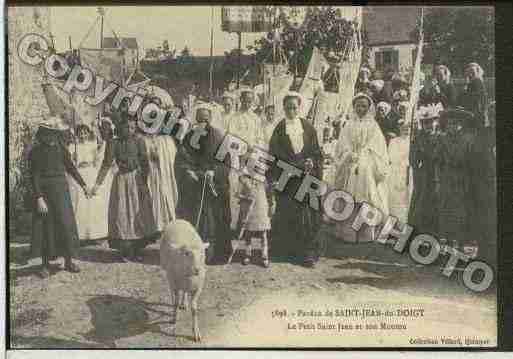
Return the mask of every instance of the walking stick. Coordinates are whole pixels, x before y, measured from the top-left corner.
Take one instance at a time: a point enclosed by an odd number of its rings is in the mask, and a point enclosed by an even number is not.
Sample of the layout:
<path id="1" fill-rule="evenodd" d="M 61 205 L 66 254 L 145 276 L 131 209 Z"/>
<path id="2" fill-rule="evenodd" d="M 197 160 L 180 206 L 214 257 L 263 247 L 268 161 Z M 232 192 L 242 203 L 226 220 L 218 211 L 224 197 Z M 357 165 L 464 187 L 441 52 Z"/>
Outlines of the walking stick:
<path id="1" fill-rule="evenodd" d="M 200 206 L 198 211 L 197 218 L 195 226 L 196 229 L 199 233 L 199 225 L 203 208 L 205 196 L 206 187 L 207 183 L 207 178 L 208 176 L 206 171 L 203 178 L 203 180 L 202 193 L 200 202 Z M 218 195 L 214 188 L 213 184 L 209 179 L 209 185 L 215 197 L 219 196 Z M 207 249 L 210 245 L 209 241 L 206 245 Z"/>
<path id="2" fill-rule="evenodd" d="M 204 199 L 205 195 L 206 183 L 206 178 L 207 176 L 205 172 L 204 178 L 202 190 L 202 193 L 200 202 L 200 206 L 198 211 L 197 220 L 195 226 L 197 231 L 199 232 L 199 224 L 203 207 Z"/>

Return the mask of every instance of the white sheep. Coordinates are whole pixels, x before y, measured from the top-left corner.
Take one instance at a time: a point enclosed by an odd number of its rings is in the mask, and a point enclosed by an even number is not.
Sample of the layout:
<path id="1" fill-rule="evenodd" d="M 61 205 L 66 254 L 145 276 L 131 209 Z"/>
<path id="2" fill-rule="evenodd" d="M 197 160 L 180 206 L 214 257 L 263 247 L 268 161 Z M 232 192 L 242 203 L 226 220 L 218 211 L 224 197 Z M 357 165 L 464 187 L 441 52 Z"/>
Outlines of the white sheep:
<path id="1" fill-rule="evenodd" d="M 190 300 L 190 304 L 193 322 L 193 333 L 194 341 L 199 342 L 201 339 L 198 322 L 198 300 L 204 284 L 206 270 L 205 263 L 205 249 L 209 245 L 204 243 L 195 229 L 190 223 L 184 220 L 175 220 L 168 224 L 161 237 L 160 250 L 160 263 L 161 267 L 166 273 L 167 279 L 170 287 L 174 318 L 173 335 L 175 335 L 176 331 L 178 308 L 183 309 L 187 309 L 187 296 Z"/>

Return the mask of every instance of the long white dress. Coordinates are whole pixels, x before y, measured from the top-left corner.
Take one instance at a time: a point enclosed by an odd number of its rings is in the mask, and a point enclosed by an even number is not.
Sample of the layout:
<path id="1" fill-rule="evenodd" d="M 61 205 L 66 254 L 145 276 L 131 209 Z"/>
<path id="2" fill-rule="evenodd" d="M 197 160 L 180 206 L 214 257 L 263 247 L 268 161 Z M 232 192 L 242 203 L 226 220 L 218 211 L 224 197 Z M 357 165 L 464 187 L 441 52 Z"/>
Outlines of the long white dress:
<path id="1" fill-rule="evenodd" d="M 231 121 L 235 113 L 234 112 L 227 114 L 224 110 L 220 111 L 217 115 L 213 115 L 211 126 L 216 128 L 220 130 L 222 134 L 225 134 L 228 130 L 229 124 Z"/>
<path id="2" fill-rule="evenodd" d="M 108 208 L 111 184 L 112 180 L 112 170 L 110 170 L 104 181 L 104 185 L 100 187 L 96 195 L 91 198 L 86 198 L 81 188 L 76 185 L 74 181 L 69 181 L 71 198 L 77 224 L 79 240 L 92 240 L 106 238 L 108 235 Z M 105 149 L 105 142 L 99 148 L 95 140 L 76 144 L 77 168 L 87 185 L 90 186 L 95 183 L 96 177 L 102 162 Z M 69 146 L 69 150 L 73 157 L 75 156 L 75 144 Z"/>
<path id="3" fill-rule="evenodd" d="M 252 111 L 246 112 L 237 112 L 230 120 L 228 127 L 228 132 L 232 135 L 244 140 L 250 148 L 256 146 L 263 147 L 265 142 L 260 118 Z M 250 231 L 260 231 L 269 230 L 271 225 L 268 213 L 268 205 L 264 182 L 253 181 L 254 185 L 252 189 L 252 194 L 255 198 L 255 203 L 247 222 L 246 229 Z M 229 177 L 230 185 L 230 203 L 232 218 L 231 229 L 237 229 L 238 225 L 240 205 L 238 196 L 241 189 L 239 180 L 240 176 L 240 172 L 231 168 Z"/>
<path id="4" fill-rule="evenodd" d="M 274 130 L 279 122 L 279 121 L 276 120 L 276 116 L 272 121 L 268 121 L 265 117 L 261 119 L 262 129 L 263 139 L 262 148 L 265 150 L 269 150 L 270 142 L 270 140 L 274 131 Z"/>
<path id="5" fill-rule="evenodd" d="M 178 191 L 174 169 L 174 165 L 177 149 L 173 139 L 169 136 L 163 135 L 156 135 L 152 136 L 143 136 L 149 158 L 149 166 L 148 185 L 152 206 L 154 220 L 157 231 L 163 231 L 168 223 L 176 219 L 176 205 L 178 201 Z"/>
<path id="6" fill-rule="evenodd" d="M 339 148 L 337 158 L 337 170 L 335 178 L 335 188 L 344 190 L 352 195 L 356 203 L 366 202 L 380 210 L 385 218 L 389 213 L 387 176 L 390 172 L 389 165 L 389 159 L 385 139 L 379 126 L 374 119 L 373 114 L 370 112 L 361 119 L 354 113 L 342 129 L 339 139 Z M 353 217 L 348 220 L 336 224 L 337 234 L 347 241 L 358 242 L 370 241 L 374 239 L 374 233 L 368 226 L 356 234 L 350 229 Z M 359 156 L 356 162 L 350 163 L 349 157 L 352 152 Z"/>
<path id="7" fill-rule="evenodd" d="M 410 141 L 408 137 L 398 137 L 391 139 L 388 148 L 391 166 L 391 172 L 394 176 L 389 176 L 388 180 L 389 188 L 389 198 L 390 214 L 398 218 L 401 223 L 406 223 L 408 218 L 408 212 L 410 200 L 410 191 L 412 179 L 409 173 L 409 151 Z"/>

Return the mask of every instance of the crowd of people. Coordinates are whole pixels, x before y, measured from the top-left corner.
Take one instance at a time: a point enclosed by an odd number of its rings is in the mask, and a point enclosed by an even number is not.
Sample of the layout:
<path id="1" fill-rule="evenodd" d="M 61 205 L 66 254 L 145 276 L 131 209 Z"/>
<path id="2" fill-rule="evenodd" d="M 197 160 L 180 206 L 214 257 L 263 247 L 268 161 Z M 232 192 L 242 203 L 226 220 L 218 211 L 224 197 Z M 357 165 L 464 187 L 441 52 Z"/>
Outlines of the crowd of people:
<path id="1" fill-rule="evenodd" d="M 245 243 L 241 263 L 250 264 L 253 257 L 253 238 L 259 238 L 261 250 L 260 264 L 268 268 L 272 259 L 289 261 L 313 268 L 319 256 L 317 233 L 323 222 L 320 212 L 310 208 L 308 199 L 300 203 L 293 198 L 303 178 L 292 177 L 283 191 L 275 191 L 281 172 L 268 171 L 263 182 L 251 177 L 244 167 L 235 169 L 214 157 L 226 133 L 239 137 L 252 148 L 259 147 L 268 150 L 270 154 L 319 178 L 323 178 L 325 151 L 312 124 L 301 116 L 305 102 L 300 92 L 288 91 L 281 104 L 284 118 L 277 118 L 274 100 L 259 105 L 253 88 L 244 86 L 235 91 L 225 91 L 219 104 L 195 99 L 182 114 L 205 133 L 196 144 L 191 130 L 181 142 L 166 134 L 142 132 L 137 124 L 137 115 L 130 115 L 128 101 L 123 101 L 118 109 L 91 125 L 81 124 L 74 129 L 75 141 L 71 141 L 59 118 L 47 118 L 39 127 L 29 159 L 34 201 L 32 254 L 43 257 L 42 275 L 47 278 L 51 272 L 51 261 L 58 256 L 65 257 L 65 269 L 75 273 L 80 270 L 72 260 L 79 239 L 108 239 L 110 247 L 118 251 L 122 260 L 142 261 L 143 249 L 150 243 L 155 242 L 168 223 L 178 218 L 186 219 L 196 227 L 203 240 L 209 242 L 207 258 L 210 263 L 227 263 L 233 256 L 232 239 L 240 239 Z M 479 254 L 492 264 L 495 253 L 495 202 L 495 114 L 493 106 L 489 106 L 481 67 L 473 62 L 464 69 L 469 84 L 459 95 L 451 82 L 449 69 L 443 65 L 435 66 L 432 79 L 425 82 L 420 92 L 416 121 L 407 118 L 410 90 L 408 82 L 396 74 L 385 80 L 373 79 L 368 68 L 361 68 L 351 109 L 335 129 L 336 145 L 332 163 L 335 175 L 332 185 L 353 195 L 357 203 L 369 202 L 386 215 L 395 215 L 401 222 L 413 225 L 417 231 L 431 233 L 453 241 L 452 245 L 478 248 Z M 366 227 L 356 233 L 351 227 L 353 217 L 332 226 L 337 236 L 347 241 L 370 241 L 376 236 L 376 228 Z M 251 156 L 247 154 L 237 159 L 244 165 Z M 156 97 L 149 100 L 162 107 L 161 101 Z"/>
<path id="2" fill-rule="evenodd" d="M 371 79 L 369 70 L 365 68 L 361 71 L 357 86 L 370 97 L 369 105 L 376 104 L 375 121 L 381 129 L 388 149 L 386 154 L 381 140 L 368 141 L 380 148 L 372 150 L 378 163 L 390 163 L 388 170 L 380 170 L 377 166 L 375 171 L 379 178 L 383 173 L 389 171 L 387 186 L 388 195 L 374 200 L 370 194 L 367 199 L 385 213 L 389 213 L 410 224 L 418 231 L 437 235 L 454 247 L 471 256 L 477 255 L 493 266 L 496 254 L 496 211 L 495 104 L 489 102 L 483 78 L 483 69 L 476 63 L 468 63 L 464 69 L 467 86 L 459 93 L 451 79 L 451 70 L 445 65 L 435 65 L 430 81 L 424 81 L 419 93 L 416 121 L 419 126 L 414 126 L 405 119 L 409 98 L 407 83 L 395 74 L 387 81 Z M 346 139 L 340 138 L 342 146 L 350 142 Z"/>

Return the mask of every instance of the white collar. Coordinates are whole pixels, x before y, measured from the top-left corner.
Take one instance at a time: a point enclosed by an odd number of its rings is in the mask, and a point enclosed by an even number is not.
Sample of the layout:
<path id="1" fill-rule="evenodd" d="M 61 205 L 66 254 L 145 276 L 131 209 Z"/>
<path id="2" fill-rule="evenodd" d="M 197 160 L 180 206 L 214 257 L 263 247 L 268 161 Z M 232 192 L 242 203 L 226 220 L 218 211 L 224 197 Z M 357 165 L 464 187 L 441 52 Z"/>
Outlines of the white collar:
<path id="1" fill-rule="evenodd" d="M 290 120 L 286 118 L 285 125 L 285 129 L 287 134 L 292 135 L 298 135 L 303 133 L 304 131 L 302 124 L 302 123 L 299 117 L 294 118 L 296 119 Z"/>

